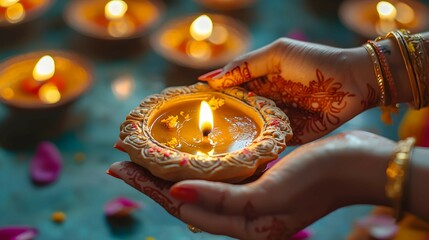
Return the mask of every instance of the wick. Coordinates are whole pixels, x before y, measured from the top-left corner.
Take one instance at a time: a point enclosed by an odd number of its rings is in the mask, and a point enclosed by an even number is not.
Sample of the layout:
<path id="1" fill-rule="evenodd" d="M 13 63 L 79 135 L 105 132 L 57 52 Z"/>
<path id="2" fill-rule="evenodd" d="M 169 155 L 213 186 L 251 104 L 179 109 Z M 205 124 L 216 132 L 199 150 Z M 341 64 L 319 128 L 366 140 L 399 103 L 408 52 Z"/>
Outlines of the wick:
<path id="1" fill-rule="evenodd" d="M 208 134 L 209 135 L 211 131 L 209 130 L 203 130 L 202 133 L 203 133 L 203 137 L 204 139 L 208 138 Z"/>

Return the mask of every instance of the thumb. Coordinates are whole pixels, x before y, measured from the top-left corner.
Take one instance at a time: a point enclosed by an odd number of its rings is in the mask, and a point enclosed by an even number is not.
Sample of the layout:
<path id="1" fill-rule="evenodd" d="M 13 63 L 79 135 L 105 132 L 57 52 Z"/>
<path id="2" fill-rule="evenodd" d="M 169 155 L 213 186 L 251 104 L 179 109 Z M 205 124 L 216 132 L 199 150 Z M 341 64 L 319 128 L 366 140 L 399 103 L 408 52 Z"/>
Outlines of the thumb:
<path id="1" fill-rule="evenodd" d="M 215 70 L 199 77 L 198 79 L 202 81 L 207 81 L 210 86 L 216 89 L 221 89 L 239 85 L 252 79 L 266 75 L 280 72 L 280 61 L 274 51 L 275 42 L 254 51 L 248 53 L 237 58 L 227 65 L 221 70 Z"/>
<path id="2" fill-rule="evenodd" d="M 256 215 L 257 213 L 252 204 L 259 201 L 257 200 L 265 195 L 264 191 L 253 186 L 253 183 L 242 185 L 236 185 L 218 182 L 213 182 L 202 180 L 187 180 L 175 184 L 170 189 L 170 195 L 175 199 L 196 205 L 206 210 L 220 214 L 235 214 Z"/>

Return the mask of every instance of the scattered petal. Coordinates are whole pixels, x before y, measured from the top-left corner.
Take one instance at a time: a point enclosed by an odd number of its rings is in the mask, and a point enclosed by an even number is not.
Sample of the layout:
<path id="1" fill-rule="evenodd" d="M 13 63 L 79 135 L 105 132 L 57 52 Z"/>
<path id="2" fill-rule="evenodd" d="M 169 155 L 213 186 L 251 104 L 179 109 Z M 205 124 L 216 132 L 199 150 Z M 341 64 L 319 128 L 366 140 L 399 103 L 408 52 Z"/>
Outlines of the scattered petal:
<path id="1" fill-rule="evenodd" d="M 8 226 L 10 227 L 6 227 L 0 228 L 0 240 L 30 240 L 35 238 L 38 232 L 37 229 L 31 227 L 21 226 Z"/>
<path id="2" fill-rule="evenodd" d="M 110 201 L 105 205 L 104 210 L 106 215 L 109 216 L 118 216 L 116 217 L 123 216 L 127 216 L 133 211 L 141 207 L 138 203 L 137 203 L 124 197 L 119 197 L 115 199 Z"/>
<path id="3" fill-rule="evenodd" d="M 30 169 L 31 178 L 35 183 L 40 184 L 48 184 L 54 181 L 59 177 L 62 167 L 62 159 L 61 155 L 59 151 L 55 145 L 49 142 L 41 142 L 37 148 L 36 153 L 31 162 Z"/>
<path id="4" fill-rule="evenodd" d="M 382 240 L 386 239 L 390 239 L 393 238 L 396 233 L 398 229 L 398 227 L 395 222 L 395 219 L 390 216 L 382 215 L 370 215 L 357 221 L 357 226 L 365 229 L 370 233 L 371 237 Z"/>
<path id="5" fill-rule="evenodd" d="M 303 240 L 308 238 L 311 237 L 311 232 L 305 229 L 303 230 L 302 230 L 298 232 L 293 236 L 289 239 L 292 240 Z"/>
<path id="6" fill-rule="evenodd" d="M 308 41 L 308 38 L 304 32 L 297 30 L 293 31 L 292 31 L 286 34 L 287 37 L 290 38 L 297 40 L 304 41 Z"/>

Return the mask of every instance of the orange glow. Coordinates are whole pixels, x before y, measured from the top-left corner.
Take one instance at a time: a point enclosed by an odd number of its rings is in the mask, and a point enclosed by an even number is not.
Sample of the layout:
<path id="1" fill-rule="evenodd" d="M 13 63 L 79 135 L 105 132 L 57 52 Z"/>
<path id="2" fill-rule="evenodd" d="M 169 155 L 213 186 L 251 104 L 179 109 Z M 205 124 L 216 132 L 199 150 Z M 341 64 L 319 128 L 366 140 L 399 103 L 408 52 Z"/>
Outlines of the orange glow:
<path id="1" fill-rule="evenodd" d="M 25 10 L 22 4 L 18 2 L 6 8 L 6 10 L 5 17 L 8 22 L 13 23 L 17 23 L 21 21 L 25 18 Z"/>
<path id="2" fill-rule="evenodd" d="M 403 24 L 410 24 L 415 18 L 415 13 L 413 9 L 408 4 L 401 2 L 399 2 L 395 4 L 395 5 L 397 9 L 397 13 L 396 18 L 397 21 Z"/>
<path id="3" fill-rule="evenodd" d="M 204 40 L 210 37 L 212 33 L 213 29 L 213 24 L 211 19 L 206 15 L 201 15 L 193 21 L 191 25 L 189 30 L 190 34 L 195 40 L 200 41 Z"/>
<path id="4" fill-rule="evenodd" d="M 19 0 L 0 0 L 0 7 L 4 7 L 6 8 L 11 6 L 19 2 Z"/>
<path id="5" fill-rule="evenodd" d="M 213 114 L 209 104 L 205 101 L 202 101 L 200 106 L 199 121 L 199 126 L 201 133 L 202 131 L 203 136 L 208 136 L 208 134 L 212 131 L 214 123 L 213 122 Z"/>
<path id="6" fill-rule="evenodd" d="M 51 56 L 47 55 L 46 55 L 39 59 L 39 60 L 36 64 L 33 70 L 33 78 L 37 81 L 43 82 L 49 79 L 54 75 L 55 71 L 55 64 L 54 60 Z"/>
<path id="7" fill-rule="evenodd" d="M 110 0 L 105 6 L 105 17 L 110 20 L 113 20 L 122 18 L 125 14 L 128 9 L 128 7 L 127 3 L 122 0 Z"/>
<path id="8" fill-rule="evenodd" d="M 220 45 L 226 42 L 228 38 L 228 34 L 229 35 L 227 30 L 224 26 L 220 25 L 216 25 L 213 29 L 213 33 L 209 38 L 208 40 L 213 43 L 219 45 Z"/>
<path id="9" fill-rule="evenodd" d="M 381 1 L 377 3 L 377 11 L 381 19 L 388 20 L 394 20 L 396 16 L 397 12 L 397 11 L 394 5 L 393 5 L 389 2 L 385 1 Z"/>
<path id="10" fill-rule="evenodd" d="M 113 81 L 111 87 L 113 92 L 117 99 L 123 100 L 129 98 L 134 88 L 135 82 L 133 76 L 129 75 L 124 75 L 119 77 Z"/>
<path id="11" fill-rule="evenodd" d="M 53 104 L 59 102 L 61 98 L 61 94 L 58 89 L 56 85 L 49 83 L 45 83 L 39 90 L 39 97 L 41 101 L 47 104 Z"/>
<path id="12" fill-rule="evenodd" d="M 15 93 L 12 88 L 8 87 L 6 88 L 4 88 L 1 93 L 1 96 L 5 99 L 7 100 L 12 99 L 15 95 Z"/>

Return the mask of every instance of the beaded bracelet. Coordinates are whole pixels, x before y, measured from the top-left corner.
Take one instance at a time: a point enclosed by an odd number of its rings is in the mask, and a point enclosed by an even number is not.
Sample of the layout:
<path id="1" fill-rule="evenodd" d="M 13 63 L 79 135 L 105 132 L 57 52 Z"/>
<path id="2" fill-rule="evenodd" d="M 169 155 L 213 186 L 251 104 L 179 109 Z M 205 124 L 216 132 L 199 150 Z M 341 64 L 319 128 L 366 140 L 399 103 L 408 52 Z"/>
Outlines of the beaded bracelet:
<path id="1" fill-rule="evenodd" d="M 388 164 L 386 171 L 386 175 L 387 179 L 386 183 L 385 190 L 387 197 L 391 200 L 394 211 L 394 216 L 398 222 L 403 216 L 404 195 L 406 195 L 406 187 L 408 167 L 412 152 L 415 142 L 415 138 L 410 137 L 406 139 L 399 141 L 394 151 L 391 159 Z"/>
<path id="2" fill-rule="evenodd" d="M 386 105 L 394 105 L 398 103 L 397 91 L 395 85 L 395 84 L 388 62 L 384 53 L 380 45 L 375 41 L 373 41 L 369 40 L 368 42 L 373 48 L 374 49 L 381 66 L 381 70 L 384 77 L 384 78 L 388 84 L 388 87 L 386 92 L 386 96 L 390 97 L 390 99 L 386 99 Z"/>

